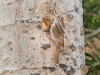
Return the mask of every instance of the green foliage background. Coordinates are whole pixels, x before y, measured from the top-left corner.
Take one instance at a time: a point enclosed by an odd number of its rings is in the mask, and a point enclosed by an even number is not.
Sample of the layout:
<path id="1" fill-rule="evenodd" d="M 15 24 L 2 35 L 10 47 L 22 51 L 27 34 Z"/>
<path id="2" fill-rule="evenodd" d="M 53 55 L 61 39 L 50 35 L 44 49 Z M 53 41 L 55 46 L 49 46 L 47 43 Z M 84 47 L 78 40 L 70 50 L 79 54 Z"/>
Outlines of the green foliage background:
<path id="1" fill-rule="evenodd" d="M 100 0 L 83 0 L 84 16 L 84 24 L 85 28 L 89 28 L 95 30 L 93 29 L 98 29 L 100 26 Z"/>
<path id="2" fill-rule="evenodd" d="M 84 15 L 82 16 L 84 17 L 83 20 L 85 21 L 83 21 L 85 29 L 86 29 L 90 30 L 95 31 L 100 28 L 100 0 L 83 0 Z M 97 51 L 96 50 L 93 54 L 90 53 L 86 53 L 86 65 L 89 66 L 89 70 L 87 74 L 88 75 L 100 75 L 100 53 L 99 55 Z M 94 32 L 86 32 L 86 35 L 93 33 Z M 100 32 L 95 36 L 96 38 L 99 34 L 100 37 Z M 86 40 L 90 40 L 90 38 L 87 39 L 86 37 Z M 100 52 L 100 49 L 97 50 Z"/>

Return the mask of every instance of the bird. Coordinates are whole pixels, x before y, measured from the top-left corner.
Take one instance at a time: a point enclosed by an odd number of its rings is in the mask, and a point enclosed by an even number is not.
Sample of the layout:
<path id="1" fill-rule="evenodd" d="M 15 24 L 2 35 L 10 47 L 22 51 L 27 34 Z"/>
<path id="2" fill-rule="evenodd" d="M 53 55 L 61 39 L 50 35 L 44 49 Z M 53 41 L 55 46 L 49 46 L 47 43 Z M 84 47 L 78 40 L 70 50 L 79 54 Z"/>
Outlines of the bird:
<path id="1" fill-rule="evenodd" d="M 64 42 L 64 31 L 62 27 L 64 27 L 64 25 L 61 26 L 56 17 L 53 22 L 53 23 L 50 22 L 51 20 L 47 18 L 43 18 L 42 21 L 42 29 L 44 33 L 45 31 L 48 37 L 54 44 L 56 48 L 54 57 L 55 61 L 55 63 L 59 63 L 59 53 L 61 49 L 62 46 L 63 48 Z M 61 23 L 62 23 L 62 22 L 61 21 Z M 48 32 L 49 32 L 49 33 L 48 34 Z"/>

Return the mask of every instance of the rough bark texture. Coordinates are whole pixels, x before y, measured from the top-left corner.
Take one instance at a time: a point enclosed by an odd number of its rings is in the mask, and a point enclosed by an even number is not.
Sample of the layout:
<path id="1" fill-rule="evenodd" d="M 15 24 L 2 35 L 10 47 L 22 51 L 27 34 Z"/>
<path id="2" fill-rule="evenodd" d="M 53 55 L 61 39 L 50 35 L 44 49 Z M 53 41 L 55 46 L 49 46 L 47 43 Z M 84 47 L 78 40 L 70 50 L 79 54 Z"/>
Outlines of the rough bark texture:
<path id="1" fill-rule="evenodd" d="M 85 64 L 84 45 L 84 31 L 82 15 L 83 15 L 82 2 L 82 0 L 0 0 L 0 46 L 0 75 L 85 75 Z M 54 19 L 58 16 L 62 17 L 63 18 L 63 22 L 65 26 L 64 45 L 63 51 L 62 49 L 59 53 L 59 63 L 57 64 L 55 63 L 54 54 L 55 56 L 56 47 L 52 44 L 50 40 L 47 36 L 41 29 L 42 19 L 47 16 L 54 21 Z M 53 13 L 55 12 L 51 10 L 55 9 L 56 13 L 56 14 Z"/>

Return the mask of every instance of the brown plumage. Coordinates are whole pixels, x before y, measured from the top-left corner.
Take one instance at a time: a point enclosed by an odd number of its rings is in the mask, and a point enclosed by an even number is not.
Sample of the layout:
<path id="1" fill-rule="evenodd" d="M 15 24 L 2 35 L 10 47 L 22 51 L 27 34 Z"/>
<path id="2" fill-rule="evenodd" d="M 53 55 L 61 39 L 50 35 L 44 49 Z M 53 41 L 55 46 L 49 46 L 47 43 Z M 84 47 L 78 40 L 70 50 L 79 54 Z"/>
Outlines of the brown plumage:
<path id="1" fill-rule="evenodd" d="M 62 25 L 58 25 L 60 24 L 58 23 L 54 21 L 54 22 L 51 27 L 50 30 L 50 34 L 52 38 L 55 42 L 58 42 L 62 44 L 63 46 L 63 38 L 64 32 L 61 26 Z"/>
<path id="2" fill-rule="evenodd" d="M 62 46 L 63 48 L 64 40 L 64 31 L 61 26 L 56 19 L 55 19 L 51 27 L 50 31 L 50 35 L 56 46 L 55 57 L 55 62 L 58 63 L 59 61 L 59 53 L 61 49 Z"/>
<path id="3" fill-rule="evenodd" d="M 58 63 L 59 61 L 59 53 L 61 49 L 61 46 L 62 48 L 64 41 L 64 37 L 63 39 L 64 35 L 64 31 L 62 27 L 59 23 L 55 17 L 53 24 L 51 24 L 49 19 L 43 18 L 42 23 L 42 27 L 43 31 L 48 32 L 49 30 L 49 36 L 50 38 L 48 39 L 52 39 L 51 40 L 54 44 L 56 46 L 55 57 L 55 63 Z"/>

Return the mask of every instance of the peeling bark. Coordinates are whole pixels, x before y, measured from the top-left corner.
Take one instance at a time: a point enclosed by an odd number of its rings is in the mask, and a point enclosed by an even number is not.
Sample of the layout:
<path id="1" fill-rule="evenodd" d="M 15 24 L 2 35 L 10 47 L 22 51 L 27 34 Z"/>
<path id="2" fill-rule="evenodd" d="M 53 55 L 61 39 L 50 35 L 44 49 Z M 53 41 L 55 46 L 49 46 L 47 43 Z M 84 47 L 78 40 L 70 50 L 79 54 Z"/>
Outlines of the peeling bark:
<path id="1" fill-rule="evenodd" d="M 86 75 L 85 59 L 84 48 L 84 31 L 82 15 L 83 15 L 82 0 L 1 0 L 0 3 L 0 15 L 1 13 L 0 20 L 0 68 L 0 75 Z M 49 33 L 49 38 L 48 35 L 43 31 L 42 26 L 43 21 L 42 23 L 43 18 L 48 18 L 47 25 L 50 25 L 50 28 L 48 27 L 44 27 L 49 29 L 51 28 L 52 24 L 54 24 L 56 18 L 57 21 L 56 22 L 63 27 L 64 33 L 63 37 L 64 43 L 63 41 L 63 46 L 59 47 L 60 46 L 57 47 L 58 44 L 57 41 L 55 43 L 55 38 L 54 40 L 50 34 Z M 58 59 L 59 63 L 55 63 L 55 57 L 56 49 L 59 48 L 59 55 Z M 60 33 L 59 31 L 58 35 Z"/>

